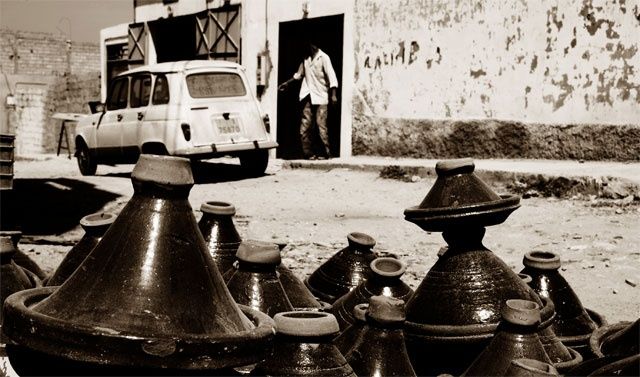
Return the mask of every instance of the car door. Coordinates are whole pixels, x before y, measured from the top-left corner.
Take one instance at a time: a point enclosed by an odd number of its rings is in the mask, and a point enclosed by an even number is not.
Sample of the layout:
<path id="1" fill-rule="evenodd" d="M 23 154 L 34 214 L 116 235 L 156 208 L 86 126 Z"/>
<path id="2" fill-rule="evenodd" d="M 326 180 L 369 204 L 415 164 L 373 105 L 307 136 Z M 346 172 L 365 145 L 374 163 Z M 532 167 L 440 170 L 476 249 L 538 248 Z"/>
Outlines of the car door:
<path id="1" fill-rule="evenodd" d="M 148 107 L 151 94 L 152 76 L 148 73 L 140 73 L 132 76 L 130 80 L 129 103 L 129 108 L 125 116 L 124 122 L 122 124 L 122 145 L 123 153 L 130 158 L 136 156 L 140 151 L 140 145 L 139 143 L 141 131 Z"/>
<path id="2" fill-rule="evenodd" d="M 106 104 L 106 111 L 97 127 L 96 134 L 96 138 L 97 152 L 100 159 L 117 159 L 121 152 L 121 123 L 124 119 L 124 115 L 127 109 L 129 78 L 125 76 L 114 79 L 111 84 Z"/>

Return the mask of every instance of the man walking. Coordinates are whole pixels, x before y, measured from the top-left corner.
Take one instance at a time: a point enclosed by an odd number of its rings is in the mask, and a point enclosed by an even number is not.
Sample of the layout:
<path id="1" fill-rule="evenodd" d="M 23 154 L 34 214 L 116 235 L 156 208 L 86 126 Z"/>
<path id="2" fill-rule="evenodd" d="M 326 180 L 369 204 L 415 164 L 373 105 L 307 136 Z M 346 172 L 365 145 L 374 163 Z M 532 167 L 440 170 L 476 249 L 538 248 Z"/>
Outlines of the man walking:
<path id="1" fill-rule="evenodd" d="M 327 125 L 327 106 L 330 100 L 332 105 L 337 104 L 337 93 L 338 81 L 329 56 L 312 43 L 307 42 L 304 47 L 304 54 L 305 58 L 292 78 L 281 84 L 278 89 L 284 91 L 293 80 L 302 80 L 299 99 L 303 106 L 301 118 L 300 133 L 302 147 L 305 159 L 318 159 L 331 158 L 330 146 Z M 316 128 L 324 147 L 325 156 L 316 156 L 313 147 L 313 139 Z"/>

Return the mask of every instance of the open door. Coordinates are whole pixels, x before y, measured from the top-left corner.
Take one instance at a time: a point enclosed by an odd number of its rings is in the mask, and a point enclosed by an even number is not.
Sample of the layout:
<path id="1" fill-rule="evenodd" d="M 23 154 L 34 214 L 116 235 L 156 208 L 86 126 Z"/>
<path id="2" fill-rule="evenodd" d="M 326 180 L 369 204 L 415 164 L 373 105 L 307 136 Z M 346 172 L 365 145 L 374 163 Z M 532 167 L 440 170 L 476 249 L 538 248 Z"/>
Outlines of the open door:
<path id="1" fill-rule="evenodd" d="M 278 83 L 282 83 L 292 77 L 302 60 L 302 46 L 307 38 L 311 39 L 316 45 L 329 56 L 339 81 L 338 94 L 338 104 L 334 106 L 329 105 L 328 126 L 331 152 L 334 157 L 338 157 L 340 149 L 340 126 L 342 87 L 343 37 L 344 14 L 279 23 Z M 299 133 L 301 109 L 299 97 L 300 82 L 295 82 L 296 85 L 290 85 L 287 91 L 278 92 L 277 107 L 277 117 L 278 121 L 277 134 L 278 147 L 277 156 L 284 159 L 294 159 L 303 157 Z M 320 140 L 316 133 L 315 145 L 320 146 Z"/>

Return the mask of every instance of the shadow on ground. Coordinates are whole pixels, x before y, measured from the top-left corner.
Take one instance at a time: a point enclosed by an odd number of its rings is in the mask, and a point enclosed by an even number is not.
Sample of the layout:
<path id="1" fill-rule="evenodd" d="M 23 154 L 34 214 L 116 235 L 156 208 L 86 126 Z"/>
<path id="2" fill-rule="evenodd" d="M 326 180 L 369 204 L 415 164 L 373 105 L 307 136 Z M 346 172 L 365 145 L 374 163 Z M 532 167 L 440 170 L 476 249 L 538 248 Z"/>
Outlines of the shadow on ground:
<path id="1" fill-rule="evenodd" d="M 257 177 L 248 176 L 244 170 L 239 165 L 215 162 L 195 161 L 191 165 L 194 178 L 196 184 L 221 183 L 223 182 L 238 181 Z M 105 174 L 102 176 L 125 178 L 130 179 L 130 172 L 121 172 L 119 173 L 113 173 Z"/>
<path id="2" fill-rule="evenodd" d="M 19 229 L 26 235 L 50 235 L 63 233 L 76 227 L 82 217 L 101 210 L 105 204 L 116 199 L 119 195 L 98 189 L 90 183 L 66 178 L 59 178 L 55 179 L 15 179 L 13 190 L 2 193 L 2 214 L 0 220 L 3 229 Z"/>

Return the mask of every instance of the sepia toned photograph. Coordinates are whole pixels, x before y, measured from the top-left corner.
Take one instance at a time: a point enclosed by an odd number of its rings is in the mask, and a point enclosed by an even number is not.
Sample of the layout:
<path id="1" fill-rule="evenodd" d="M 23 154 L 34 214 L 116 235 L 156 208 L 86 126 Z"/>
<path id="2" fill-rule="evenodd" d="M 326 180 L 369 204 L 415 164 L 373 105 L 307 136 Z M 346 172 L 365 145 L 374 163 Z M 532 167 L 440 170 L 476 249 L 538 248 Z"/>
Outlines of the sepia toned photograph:
<path id="1" fill-rule="evenodd" d="M 640 376 L 640 0 L 0 0 L 0 377 L 33 376 Z"/>

